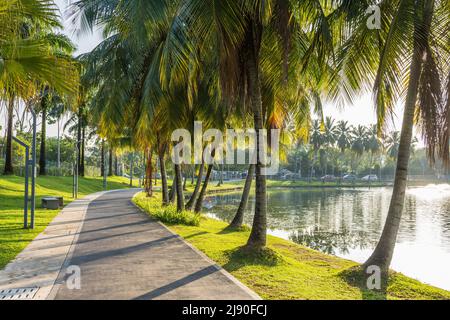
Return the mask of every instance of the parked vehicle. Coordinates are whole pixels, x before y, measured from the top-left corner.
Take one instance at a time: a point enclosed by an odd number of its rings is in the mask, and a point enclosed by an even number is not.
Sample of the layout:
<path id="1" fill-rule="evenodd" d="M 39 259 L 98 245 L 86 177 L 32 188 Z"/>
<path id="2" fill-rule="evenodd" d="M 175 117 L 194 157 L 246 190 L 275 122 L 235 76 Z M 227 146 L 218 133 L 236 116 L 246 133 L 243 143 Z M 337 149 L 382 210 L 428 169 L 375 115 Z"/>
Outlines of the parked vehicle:
<path id="1" fill-rule="evenodd" d="M 356 181 L 357 179 L 356 175 L 352 174 L 347 174 L 345 175 L 344 175 L 342 179 L 344 180 L 342 181 Z"/>
<path id="2" fill-rule="evenodd" d="M 378 181 L 378 176 L 373 174 L 372 175 L 368 175 L 363 177 L 361 180 L 364 181 Z"/>
<path id="3" fill-rule="evenodd" d="M 324 182 L 335 181 L 336 179 L 336 177 L 332 175 L 326 175 L 322 177 L 321 178 L 322 182 Z"/>

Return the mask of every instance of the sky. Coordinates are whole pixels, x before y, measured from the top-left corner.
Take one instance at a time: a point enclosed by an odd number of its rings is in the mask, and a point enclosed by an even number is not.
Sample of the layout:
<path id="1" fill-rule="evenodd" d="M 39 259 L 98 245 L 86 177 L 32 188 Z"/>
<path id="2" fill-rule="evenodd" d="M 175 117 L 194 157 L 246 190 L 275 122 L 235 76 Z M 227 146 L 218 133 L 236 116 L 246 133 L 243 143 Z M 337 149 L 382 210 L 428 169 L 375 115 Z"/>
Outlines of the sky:
<path id="1" fill-rule="evenodd" d="M 376 123 L 376 117 L 370 94 L 362 96 L 355 101 L 353 105 L 348 104 L 339 110 L 331 103 L 326 103 L 324 106 L 324 115 L 333 117 L 337 120 L 345 120 L 349 122 L 349 124 L 356 125 L 360 124 L 365 125 Z M 60 9 L 60 13 L 64 28 L 62 32 L 71 38 L 77 47 L 76 55 L 88 52 L 97 46 L 102 40 L 102 35 L 98 30 L 92 33 L 82 34 L 76 29 L 80 26 L 73 25 L 71 19 L 69 19 L 67 10 L 68 6 L 74 0 L 54 0 Z M 397 115 L 389 125 L 389 130 L 400 130 L 401 119 L 397 116 L 402 115 L 401 110 L 396 110 Z M 48 125 L 48 136 L 57 136 L 57 129 L 56 125 Z M 0 112 L 0 119 L 6 119 L 6 115 L 3 107 Z M 0 124 L 5 129 L 5 120 L 2 120 Z"/>

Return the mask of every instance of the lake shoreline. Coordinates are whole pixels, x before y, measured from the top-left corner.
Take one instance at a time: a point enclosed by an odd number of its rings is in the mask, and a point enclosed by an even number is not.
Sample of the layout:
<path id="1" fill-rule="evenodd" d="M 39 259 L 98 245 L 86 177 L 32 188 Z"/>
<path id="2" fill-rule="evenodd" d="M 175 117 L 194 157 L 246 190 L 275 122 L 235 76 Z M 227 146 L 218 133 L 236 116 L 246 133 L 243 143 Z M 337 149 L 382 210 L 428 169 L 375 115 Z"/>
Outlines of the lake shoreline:
<path id="1" fill-rule="evenodd" d="M 353 261 L 333 255 L 326 254 L 275 236 L 268 235 L 268 241 L 267 250 L 261 255 L 252 256 L 242 251 L 250 232 L 248 227 L 230 230 L 226 222 L 206 217 L 202 217 L 199 225 L 165 224 L 172 230 L 205 254 L 211 259 L 265 299 L 407 299 L 450 299 L 450 292 L 439 288 L 428 285 L 397 272 L 392 272 L 389 285 L 386 292 L 368 290 L 358 277 L 360 273 L 355 271 L 359 264 Z M 159 197 L 148 198 L 141 194 L 137 194 L 132 201 L 151 216 L 158 215 L 153 211 L 164 210 L 161 206 Z"/>

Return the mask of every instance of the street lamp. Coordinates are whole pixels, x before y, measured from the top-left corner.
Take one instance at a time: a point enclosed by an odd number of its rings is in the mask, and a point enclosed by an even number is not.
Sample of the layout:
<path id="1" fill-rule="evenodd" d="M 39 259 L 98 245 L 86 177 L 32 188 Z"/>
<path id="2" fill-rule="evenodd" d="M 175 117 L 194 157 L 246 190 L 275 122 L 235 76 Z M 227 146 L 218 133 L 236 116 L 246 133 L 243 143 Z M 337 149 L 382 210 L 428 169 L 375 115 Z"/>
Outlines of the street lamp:
<path id="1" fill-rule="evenodd" d="M 28 145 L 22 141 L 15 137 L 13 137 L 14 141 L 15 141 L 23 147 L 25 148 L 25 172 L 24 193 L 24 228 L 25 230 L 28 226 L 28 199 L 29 179 L 29 164 L 30 166 L 29 159 L 29 145 Z"/>
<path id="2" fill-rule="evenodd" d="M 31 179 L 31 203 L 30 214 L 31 218 L 30 223 L 30 228 L 34 230 L 35 222 L 35 204 L 36 176 L 37 172 L 36 167 L 36 141 L 37 121 L 37 117 L 36 113 L 33 108 L 30 107 L 30 111 L 32 115 L 32 125 L 33 129 L 32 142 L 32 148 L 31 171 L 32 174 Z"/>

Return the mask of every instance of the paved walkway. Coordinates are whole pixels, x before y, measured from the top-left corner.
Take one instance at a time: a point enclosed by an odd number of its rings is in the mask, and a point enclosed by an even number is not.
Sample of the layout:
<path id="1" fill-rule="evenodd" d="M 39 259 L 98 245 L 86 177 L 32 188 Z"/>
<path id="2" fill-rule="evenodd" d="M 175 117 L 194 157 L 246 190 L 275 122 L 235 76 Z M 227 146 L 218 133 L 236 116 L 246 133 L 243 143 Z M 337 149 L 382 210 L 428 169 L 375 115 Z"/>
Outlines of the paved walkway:
<path id="1" fill-rule="evenodd" d="M 45 268 L 47 259 L 40 260 L 41 264 L 34 264 L 34 271 L 42 268 L 41 273 L 47 276 L 47 284 L 54 277 L 52 285 L 43 286 L 42 280 L 35 284 L 39 289 L 36 298 L 65 299 L 229 299 L 258 299 L 258 296 L 179 237 L 171 232 L 159 223 L 149 218 L 132 204 L 130 199 L 137 190 L 123 190 L 94 195 L 84 203 L 88 205 L 85 211 L 69 221 L 57 221 L 48 228 L 79 223 L 77 232 L 69 235 L 51 235 L 49 239 L 44 240 L 54 251 L 56 240 L 66 249 L 66 254 L 62 262 L 60 257 L 55 261 L 51 272 Z M 76 271 L 78 267 L 81 273 L 81 289 L 67 289 L 66 279 L 74 279 L 67 270 Z M 33 287 L 33 282 L 43 277 L 30 275 L 27 287 Z M 65 217 L 72 216 L 75 204 L 69 211 L 65 209 L 60 215 Z M 17 281 L 10 281 L 9 287 L 13 287 Z M 17 269 L 19 260 L 12 263 Z M 59 272 L 56 267 L 56 263 L 61 263 Z M 15 267 L 7 265 L 8 271 Z M 0 290 L 2 285 L 0 271 Z"/>

